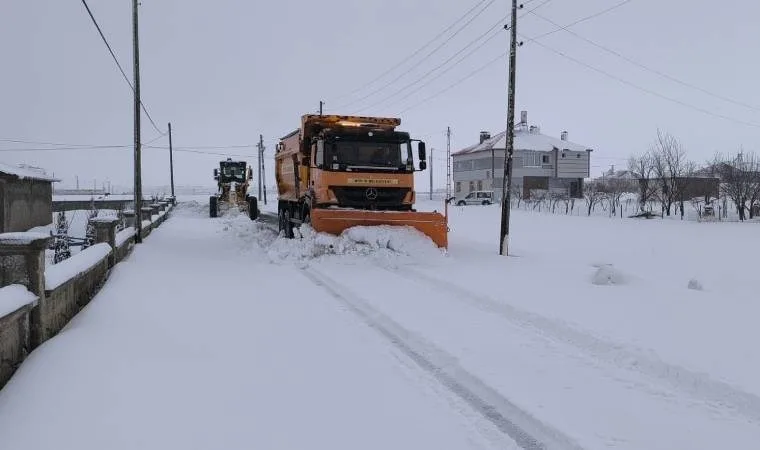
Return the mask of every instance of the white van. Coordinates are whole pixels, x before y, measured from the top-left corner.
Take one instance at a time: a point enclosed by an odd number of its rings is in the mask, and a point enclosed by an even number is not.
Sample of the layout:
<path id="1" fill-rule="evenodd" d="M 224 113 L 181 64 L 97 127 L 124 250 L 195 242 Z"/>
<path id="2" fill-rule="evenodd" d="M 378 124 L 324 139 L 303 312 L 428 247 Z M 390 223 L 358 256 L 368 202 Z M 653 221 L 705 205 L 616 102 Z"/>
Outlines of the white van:
<path id="1" fill-rule="evenodd" d="M 459 206 L 472 205 L 491 205 L 494 201 L 494 191 L 473 191 L 461 197 L 459 196 L 452 198 L 450 202 Z"/>

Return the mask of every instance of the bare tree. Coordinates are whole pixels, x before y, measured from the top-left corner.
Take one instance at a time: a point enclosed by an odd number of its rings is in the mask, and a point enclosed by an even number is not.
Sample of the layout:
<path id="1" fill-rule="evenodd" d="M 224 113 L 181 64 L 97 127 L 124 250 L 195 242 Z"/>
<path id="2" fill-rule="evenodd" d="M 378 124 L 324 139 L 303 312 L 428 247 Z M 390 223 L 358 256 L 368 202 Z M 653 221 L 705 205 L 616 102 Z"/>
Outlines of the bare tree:
<path id="1" fill-rule="evenodd" d="M 586 203 L 587 209 L 587 215 L 590 216 L 596 205 L 602 202 L 605 198 L 605 193 L 601 189 L 600 183 L 596 181 L 591 181 L 584 184 L 584 190 L 583 195 Z"/>
<path id="2" fill-rule="evenodd" d="M 644 213 L 646 205 L 654 199 L 657 187 L 656 182 L 653 178 L 654 170 L 652 154 L 648 152 L 640 156 L 634 156 L 629 159 L 628 168 L 630 172 L 637 182 L 639 210 Z"/>
<path id="3" fill-rule="evenodd" d="M 752 153 L 745 153 L 740 149 L 735 156 L 725 158 L 717 155 L 714 164 L 722 182 L 721 185 L 723 193 L 735 204 L 740 220 L 744 221 L 747 217 L 747 209 L 753 218 L 752 204 L 760 198 L 760 160 Z"/>
<path id="4" fill-rule="evenodd" d="M 686 160 L 685 153 L 679 141 L 673 136 L 658 129 L 657 138 L 651 149 L 653 171 L 656 177 L 658 188 L 657 193 L 662 203 L 663 212 L 670 216 L 673 203 L 677 200 L 678 188 L 676 185 L 678 178 L 684 176 L 684 172 L 686 168 Z"/>

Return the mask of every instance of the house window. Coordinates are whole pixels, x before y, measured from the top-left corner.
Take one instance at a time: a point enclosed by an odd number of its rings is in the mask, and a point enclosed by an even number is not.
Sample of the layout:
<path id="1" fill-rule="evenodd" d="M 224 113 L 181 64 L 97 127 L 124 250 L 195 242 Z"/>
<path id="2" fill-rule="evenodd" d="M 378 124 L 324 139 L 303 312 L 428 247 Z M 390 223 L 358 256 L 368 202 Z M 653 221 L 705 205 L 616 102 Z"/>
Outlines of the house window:
<path id="1" fill-rule="evenodd" d="M 456 182 L 455 185 L 455 191 L 456 193 L 460 193 L 461 191 L 461 182 Z"/>
<path id="2" fill-rule="evenodd" d="M 549 155 L 542 155 L 542 164 L 549 164 L 550 162 L 550 160 Z"/>
<path id="3" fill-rule="evenodd" d="M 477 183 L 477 190 L 480 191 L 483 189 L 483 185 L 481 180 L 478 180 Z"/>
<path id="4" fill-rule="evenodd" d="M 566 154 L 564 153 L 562 153 L 561 157 L 564 158 L 566 157 Z"/>
<path id="5" fill-rule="evenodd" d="M 541 164 L 541 156 L 539 152 L 535 151 L 526 151 L 523 156 L 523 165 L 526 167 L 539 167 Z"/>
<path id="6" fill-rule="evenodd" d="M 475 190 L 475 185 L 474 181 L 470 181 L 469 184 L 469 192 L 471 192 Z"/>
<path id="7" fill-rule="evenodd" d="M 486 171 L 486 178 L 489 179 L 491 178 L 491 173 L 490 171 Z"/>

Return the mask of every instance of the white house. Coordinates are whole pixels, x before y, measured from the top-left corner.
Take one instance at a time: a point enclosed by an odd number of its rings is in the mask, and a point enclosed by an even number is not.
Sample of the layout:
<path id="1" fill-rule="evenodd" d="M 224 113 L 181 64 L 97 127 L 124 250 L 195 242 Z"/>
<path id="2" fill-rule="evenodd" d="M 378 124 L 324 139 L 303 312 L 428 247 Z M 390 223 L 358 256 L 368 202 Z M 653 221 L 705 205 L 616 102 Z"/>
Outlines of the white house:
<path id="1" fill-rule="evenodd" d="M 546 191 L 562 193 L 577 198 L 582 197 L 584 178 L 590 177 L 590 157 L 592 149 L 568 140 L 568 133 L 563 131 L 560 138 L 556 138 L 542 134 L 538 126 L 528 126 L 527 111 L 522 111 L 521 121 L 515 128 L 512 178 L 512 187 L 527 198 L 533 190 Z M 506 153 L 506 131 L 493 136 L 488 132 L 482 130 L 478 143 L 453 153 L 453 177 L 455 194 L 459 196 L 475 190 L 494 190 L 497 197 L 500 197 L 504 174 L 504 160 Z"/>

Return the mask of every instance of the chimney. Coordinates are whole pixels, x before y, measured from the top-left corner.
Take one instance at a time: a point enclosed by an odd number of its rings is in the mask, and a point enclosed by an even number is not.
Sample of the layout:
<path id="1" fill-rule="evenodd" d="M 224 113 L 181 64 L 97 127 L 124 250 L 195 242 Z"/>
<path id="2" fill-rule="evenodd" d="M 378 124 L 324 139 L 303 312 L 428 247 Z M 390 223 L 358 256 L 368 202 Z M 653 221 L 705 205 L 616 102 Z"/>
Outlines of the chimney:
<path id="1" fill-rule="evenodd" d="M 563 141 L 567 141 L 568 136 L 568 132 L 566 131 L 562 131 L 561 136 L 561 140 Z"/>
<path id="2" fill-rule="evenodd" d="M 527 126 L 528 123 L 527 118 L 527 111 L 523 111 L 525 110 L 521 111 L 521 119 L 520 124 L 524 126 Z"/>
<path id="3" fill-rule="evenodd" d="M 486 140 L 490 139 L 491 137 L 490 132 L 486 131 L 482 131 L 481 130 L 479 138 L 481 144 L 482 143 Z"/>

